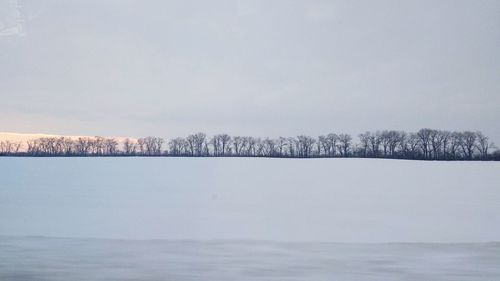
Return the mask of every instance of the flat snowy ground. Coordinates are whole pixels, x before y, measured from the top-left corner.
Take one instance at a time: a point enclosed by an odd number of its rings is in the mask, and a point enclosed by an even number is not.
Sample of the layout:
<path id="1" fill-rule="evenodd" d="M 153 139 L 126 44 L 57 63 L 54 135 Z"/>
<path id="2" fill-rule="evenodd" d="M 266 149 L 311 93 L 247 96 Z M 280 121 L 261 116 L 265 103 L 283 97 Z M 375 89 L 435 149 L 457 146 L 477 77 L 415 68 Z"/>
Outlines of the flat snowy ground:
<path id="1" fill-rule="evenodd" d="M 165 276 L 180 280 L 230 280 L 283 279 L 294 280 L 327 280 L 329 276 L 338 276 L 342 280 L 499 280 L 500 244 L 487 242 L 500 241 L 500 162 L 433 162 L 355 159 L 152 158 L 0 158 L 0 236 L 0 280 L 68 280 L 68 276 L 79 276 L 79 280 L 109 280 L 118 279 L 163 280 Z M 35 238 L 29 236 L 68 237 L 73 239 Z M 337 242 L 355 244 L 320 243 Z"/>
<path id="2" fill-rule="evenodd" d="M 307 159 L 195 158 L 0 158 L 0 235 L 36 235 L 62 237 L 83 237 L 147 239 L 185 239 L 206 240 L 241 239 L 287 241 L 374 242 L 481 242 L 500 241 L 500 162 L 432 162 L 356 159 Z"/>
<path id="3" fill-rule="evenodd" d="M 65 281 L 72 280 L 93 280 L 112 281 L 133 280 L 216 281 L 283 280 L 326 281 L 332 280 L 351 281 L 485 281 L 500 280 L 500 243 L 446 244 L 423 244 L 419 243 L 397 244 L 289 243 L 246 241 L 212 241 L 116 240 L 72 238 L 0 237 L 0 280 L 16 281 L 37 280 Z"/>

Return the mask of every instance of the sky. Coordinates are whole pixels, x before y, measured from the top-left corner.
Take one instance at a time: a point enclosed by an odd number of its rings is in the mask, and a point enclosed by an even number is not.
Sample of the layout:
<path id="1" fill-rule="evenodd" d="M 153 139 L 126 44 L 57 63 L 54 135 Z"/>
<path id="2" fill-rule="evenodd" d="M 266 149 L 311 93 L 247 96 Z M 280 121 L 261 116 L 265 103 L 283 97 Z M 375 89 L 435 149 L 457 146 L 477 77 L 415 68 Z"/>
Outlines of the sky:
<path id="1" fill-rule="evenodd" d="M 479 130 L 500 143 L 500 1 L 421 1 L 257 1 L 173 1 L 83 0 L 67 1 L 45 0 L 0 0 L 0 132 L 122 136 L 138 136 L 155 135 L 165 137 L 183 136 L 200 131 L 212 134 L 224 132 L 235 135 L 271 136 L 316 135 L 332 132 L 360 133 L 369 130 L 393 129 L 411 131 L 425 127 L 454 130 Z"/>

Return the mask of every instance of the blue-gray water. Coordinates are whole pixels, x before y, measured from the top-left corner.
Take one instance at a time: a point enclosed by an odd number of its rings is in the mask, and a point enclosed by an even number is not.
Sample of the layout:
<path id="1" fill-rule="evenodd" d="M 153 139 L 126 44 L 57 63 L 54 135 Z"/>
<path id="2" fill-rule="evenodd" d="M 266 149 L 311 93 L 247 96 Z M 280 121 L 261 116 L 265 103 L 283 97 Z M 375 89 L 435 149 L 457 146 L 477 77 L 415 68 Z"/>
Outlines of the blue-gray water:
<path id="1" fill-rule="evenodd" d="M 355 280 L 359 281 L 368 280 L 434 280 L 466 281 L 481 280 L 487 281 L 500 280 L 500 243 L 429 244 L 425 243 L 353 244 L 331 243 L 287 243 L 248 241 L 217 241 L 129 240 L 90 239 L 0 236 L 0 280 L 22 281 L 27 280 L 65 280 L 172 280 L 176 281 L 189 280 L 215 281 L 234 280 Z"/>

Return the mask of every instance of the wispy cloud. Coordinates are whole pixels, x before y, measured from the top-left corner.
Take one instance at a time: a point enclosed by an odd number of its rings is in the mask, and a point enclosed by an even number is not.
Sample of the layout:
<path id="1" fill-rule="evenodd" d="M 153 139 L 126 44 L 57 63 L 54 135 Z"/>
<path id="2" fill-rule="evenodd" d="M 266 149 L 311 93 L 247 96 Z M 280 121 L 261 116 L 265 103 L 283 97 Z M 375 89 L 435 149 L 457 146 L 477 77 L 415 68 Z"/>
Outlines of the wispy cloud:
<path id="1" fill-rule="evenodd" d="M 20 8 L 19 2 L 16 0 L 0 0 L 0 36 L 24 36 L 23 27 L 23 20 Z"/>

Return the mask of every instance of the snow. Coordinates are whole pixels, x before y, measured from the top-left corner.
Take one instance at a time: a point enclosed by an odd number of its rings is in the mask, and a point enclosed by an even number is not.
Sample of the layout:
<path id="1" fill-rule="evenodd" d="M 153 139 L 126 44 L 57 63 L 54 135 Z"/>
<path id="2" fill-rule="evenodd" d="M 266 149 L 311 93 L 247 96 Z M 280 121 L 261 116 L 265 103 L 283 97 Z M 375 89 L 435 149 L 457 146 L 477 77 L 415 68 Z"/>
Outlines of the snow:
<path id="1" fill-rule="evenodd" d="M 226 242 L 190 241 L 78 239 L 29 237 L 0 237 L 0 280 L 47 280 L 56 281 L 79 280 L 101 280 L 109 281 L 126 280 L 229 281 L 239 280 L 244 281 L 258 280 L 295 281 L 301 280 L 308 281 L 340 280 L 345 281 L 420 281 L 424 280 L 443 281 L 483 281 L 500 280 L 500 243 L 468 244 L 353 244 L 325 243 L 285 243 L 249 241 Z"/>
<path id="2" fill-rule="evenodd" d="M 121 238 L 126 239 L 239 240 L 253 240 L 372 243 L 387 242 L 477 242 L 500 241 L 500 162 L 434 162 L 366 159 L 277 159 L 231 158 L 4 158 L 0 159 L 0 235 L 27 236 Z"/>

